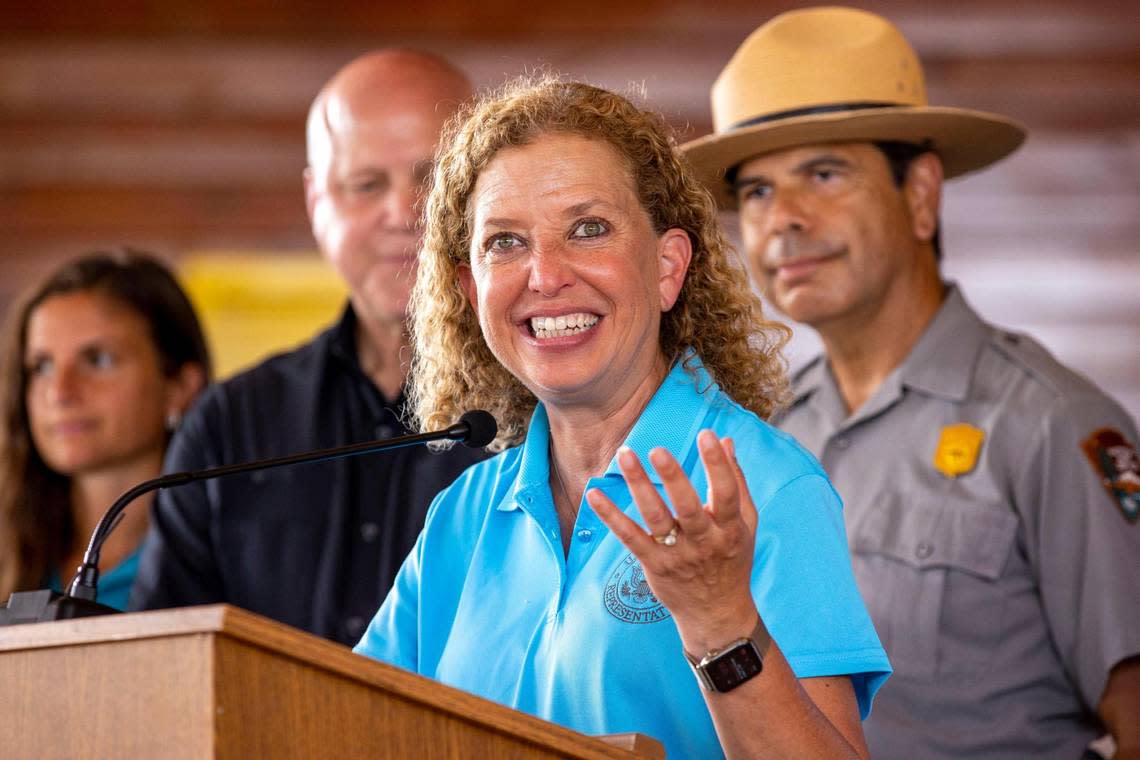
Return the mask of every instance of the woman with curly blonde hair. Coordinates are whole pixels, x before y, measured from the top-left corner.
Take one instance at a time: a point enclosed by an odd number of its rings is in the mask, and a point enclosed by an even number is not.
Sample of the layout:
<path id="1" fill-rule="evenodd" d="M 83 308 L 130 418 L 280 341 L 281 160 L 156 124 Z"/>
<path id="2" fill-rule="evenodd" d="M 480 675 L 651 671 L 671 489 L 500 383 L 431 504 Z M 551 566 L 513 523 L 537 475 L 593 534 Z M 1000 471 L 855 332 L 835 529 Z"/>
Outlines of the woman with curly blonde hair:
<path id="1" fill-rule="evenodd" d="M 682 229 L 689 235 L 695 253 L 677 304 L 662 316 L 661 349 L 672 361 L 690 349 L 725 392 L 765 420 L 784 399 L 787 381 L 780 350 L 790 334 L 784 325 L 763 319 L 760 299 L 750 290 L 744 270 L 730 259 L 730 248 L 718 224 L 714 207 L 705 190 L 683 169 L 663 121 L 657 115 L 639 111 L 623 100 L 627 118 L 608 118 L 619 99 L 601 90 L 546 80 L 542 98 L 516 84 L 517 90 L 505 89 L 502 100 L 485 101 L 456 118 L 452 131 L 464 116 L 482 128 L 457 135 L 451 150 L 443 153 L 436 171 L 436 188 L 428 200 L 428 223 L 419 276 L 412 296 L 415 342 L 412 379 L 413 406 L 425 430 L 453 423 L 466 408 L 486 408 L 498 419 L 500 432 L 496 449 L 521 442 L 536 397 L 491 356 L 465 295 L 458 286 L 458 270 L 468 262 L 471 239 L 470 198 L 480 172 L 503 147 L 526 144 L 545 131 L 584 135 L 606 142 L 626 158 L 639 199 L 658 235 L 671 227 Z"/>
<path id="2" fill-rule="evenodd" d="M 767 321 L 718 228 L 712 199 L 693 179 L 661 119 L 598 87 L 546 78 L 513 82 L 460 114 L 444 135 L 427 204 L 425 242 L 413 295 L 413 400 L 421 427 L 435 428 L 478 406 L 499 418 L 498 456 L 471 468 L 436 499 L 419 540 L 357 650 L 588 733 L 643 732 L 662 740 L 670 757 L 866 755 L 859 721 L 890 669 L 852 579 L 838 499 L 816 461 L 763 421 L 784 396 L 783 328 Z"/>

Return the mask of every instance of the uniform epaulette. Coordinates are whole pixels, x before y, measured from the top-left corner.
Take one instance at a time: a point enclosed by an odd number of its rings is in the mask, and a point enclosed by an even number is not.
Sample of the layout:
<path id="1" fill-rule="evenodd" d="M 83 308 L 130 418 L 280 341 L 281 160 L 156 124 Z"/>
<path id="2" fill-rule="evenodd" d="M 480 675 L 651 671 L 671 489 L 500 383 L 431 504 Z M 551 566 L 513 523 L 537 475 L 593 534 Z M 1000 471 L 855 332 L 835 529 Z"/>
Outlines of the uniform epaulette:
<path id="1" fill-rule="evenodd" d="M 1025 371 L 1035 380 L 1054 393 L 1063 394 L 1086 391 L 1099 392 L 1088 379 L 1059 362 L 1049 350 L 1028 334 L 993 327 L 990 342 L 995 350 Z"/>

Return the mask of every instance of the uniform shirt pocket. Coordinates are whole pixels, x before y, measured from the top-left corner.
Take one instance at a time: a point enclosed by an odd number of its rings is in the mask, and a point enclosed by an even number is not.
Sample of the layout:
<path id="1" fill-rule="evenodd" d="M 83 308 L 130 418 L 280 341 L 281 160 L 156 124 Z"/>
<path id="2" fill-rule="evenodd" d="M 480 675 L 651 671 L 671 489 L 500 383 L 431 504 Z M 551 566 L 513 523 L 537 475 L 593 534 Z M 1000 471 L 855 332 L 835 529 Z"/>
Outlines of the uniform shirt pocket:
<path id="1" fill-rule="evenodd" d="M 989 506 L 949 499 L 939 507 L 919 502 L 907 503 L 901 494 L 889 494 L 873 507 L 853 529 L 852 550 L 856 577 L 879 634 L 899 676 L 936 680 L 971 680 L 986 667 L 985 653 L 1001 634 L 1001 619 L 1005 603 L 1000 581 L 1016 537 L 1017 519 L 1001 505 Z"/>

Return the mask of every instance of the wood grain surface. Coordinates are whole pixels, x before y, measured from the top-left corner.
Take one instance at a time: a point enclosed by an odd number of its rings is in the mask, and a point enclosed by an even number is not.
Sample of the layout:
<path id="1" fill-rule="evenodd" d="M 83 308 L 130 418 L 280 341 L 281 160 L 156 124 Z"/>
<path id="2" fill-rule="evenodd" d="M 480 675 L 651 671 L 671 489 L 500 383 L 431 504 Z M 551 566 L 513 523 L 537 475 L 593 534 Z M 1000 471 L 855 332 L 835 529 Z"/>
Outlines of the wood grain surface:
<path id="1" fill-rule="evenodd" d="M 0 726 L 4 758 L 139 757 L 188 758 L 342 758 L 346 757 L 485 758 L 664 758 L 660 744 L 645 737 L 619 736 L 609 742 L 586 736 L 353 653 L 347 648 L 229 606 L 221 605 L 0 628 Z"/>

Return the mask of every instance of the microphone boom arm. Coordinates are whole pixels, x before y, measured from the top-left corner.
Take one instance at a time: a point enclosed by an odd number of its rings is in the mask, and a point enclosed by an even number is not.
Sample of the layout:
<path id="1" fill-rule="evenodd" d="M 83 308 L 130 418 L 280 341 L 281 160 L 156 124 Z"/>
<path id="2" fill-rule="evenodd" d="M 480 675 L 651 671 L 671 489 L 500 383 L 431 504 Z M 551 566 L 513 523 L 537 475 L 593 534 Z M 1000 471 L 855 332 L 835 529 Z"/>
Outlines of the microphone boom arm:
<path id="1" fill-rule="evenodd" d="M 140 483 L 122 494 L 103 515 L 92 534 L 82 561 L 67 591 L 67 596 L 94 602 L 96 598 L 99 574 L 98 565 L 102 545 L 117 522 L 117 518 L 134 499 L 148 492 L 198 481 L 256 470 L 261 470 L 297 464 L 317 462 L 362 455 L 439 440 L 463 441 L 475 446 L 486 445 L 495 436 L 495 422 L 489 413 L 475 410 L 463 415 L 458 422 L 442 430 L 329 448 L 270 459 L 231 464 L 199 471 L 173 473 Z"/>

